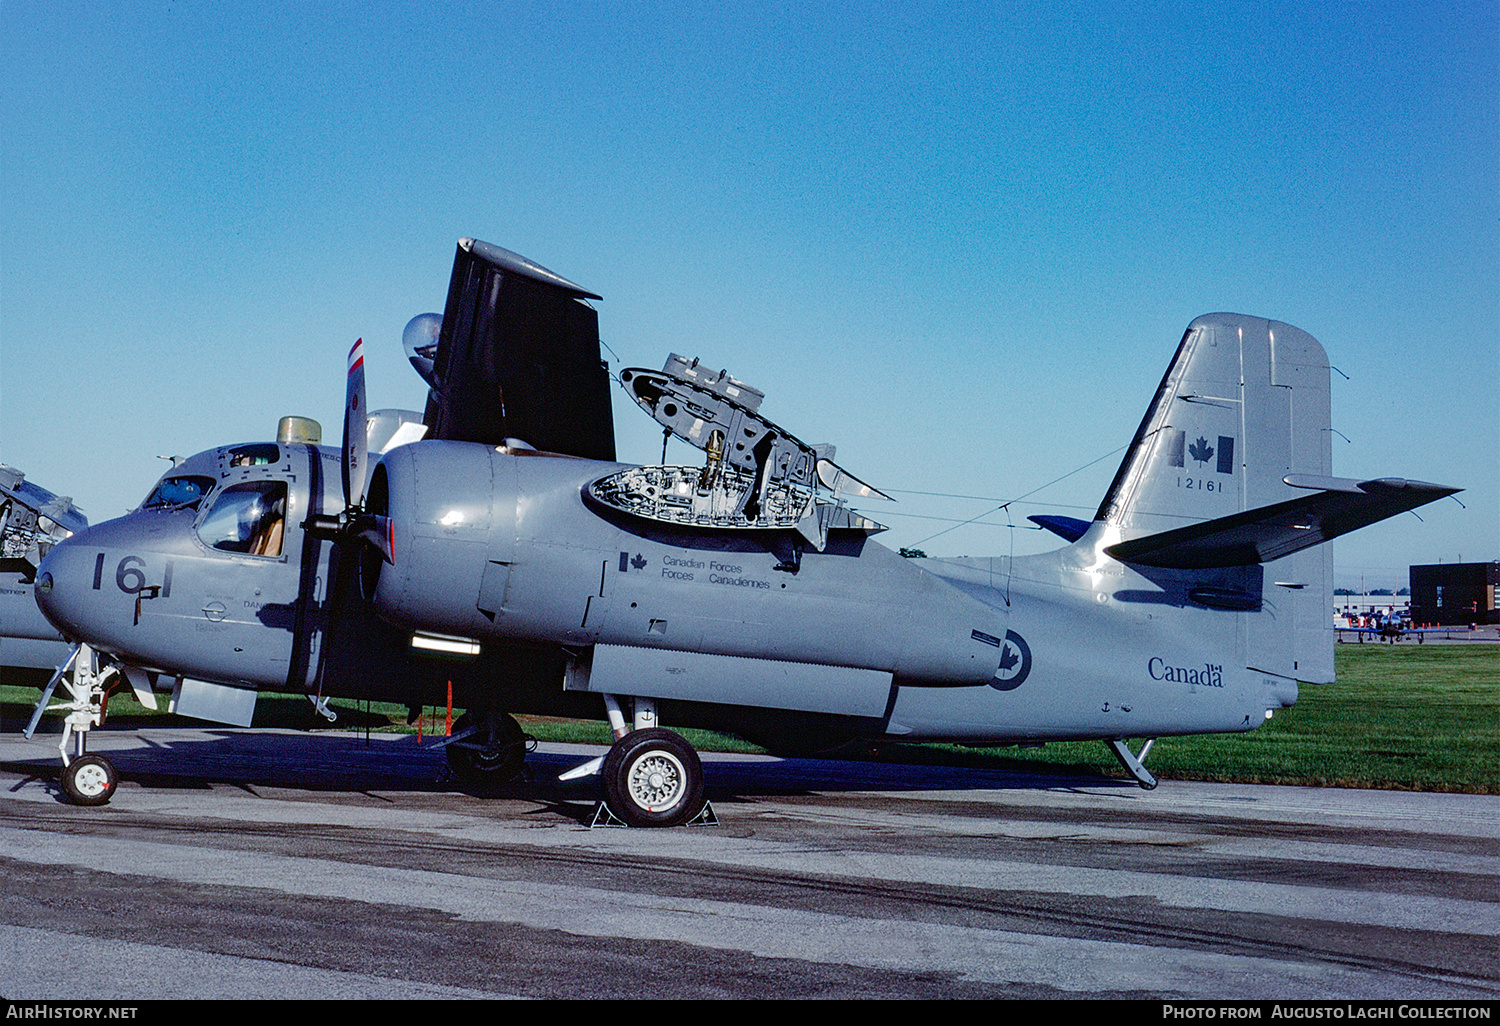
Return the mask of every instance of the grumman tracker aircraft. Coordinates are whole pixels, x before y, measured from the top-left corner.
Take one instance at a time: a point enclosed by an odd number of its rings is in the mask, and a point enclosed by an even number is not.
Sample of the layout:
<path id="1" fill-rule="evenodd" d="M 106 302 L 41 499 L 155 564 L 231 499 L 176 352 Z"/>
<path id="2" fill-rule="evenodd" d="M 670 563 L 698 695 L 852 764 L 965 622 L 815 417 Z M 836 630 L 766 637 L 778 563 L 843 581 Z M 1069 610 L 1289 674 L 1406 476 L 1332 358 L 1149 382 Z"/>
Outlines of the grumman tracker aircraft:
<path id="1" fill-rule="evenodd" d="M 1055 552 L 1022 558 L 905 559 L 871 539 L 882 528 L 843 504 L 842 496 L 880 494 L 833 463 L 831 447 L 808 445 L 759 414 L 762 392 L 674 354 L 661 372 L 629 368 L 618 375 L 625 392 L 669 432 L 705 451 L 704 465 L 637 467 L 615 463 L 608 374 L 600 360 L 594 295 L 512 252 L 461 239 L 444 316 L 422 315 L 407 328 L 412 361 L 431 384 L 425 415 L 365 412 L 361 345 L 351 352 L 343 451 L 319 446 L 309 424 L 285 420 L 279 439 L 200 452 L 166 473 L 138 510 L 57 543 L 40 567 L 36 597 L 47 618 L 80 647 L 37 706 L 63 681 L 77 752 L 63 738 L 66 790 L 78 802 L 102 804 L 115 790 L 115 769 L 82 747 L 109 691 L 127 684 L 146 700 L 170 688 L 176 712 L 248 725 L 257 689 L 422 704 L 442 704 L 449 680 L 466 715 L 446 744 L 450 764 L 463 779 L 508 779 L 520 770 L 525 740 L 510 711 L 609 718 L 618 739 L 607 755 L 568 774 L 600 773 L 606 807 L 630 825 L 681 825 L 704 810 L 703 771 L 693 747 L 658 721 L 728 729 L 777 749 L 829 747 L 855 737 L 992 744 L 1102 738 L 1143 787 L 1156 782 L 1125 738 L 1249 730 L 1296 699 L 1298 683 L 1333 681 L 1329 539 L 1457 490 L 1400 479 L 1356 480 L 1331 477 L 1328 359 L 1313 337 L 1287 324 L 1227 313 L 1199 317 L 1187 330 L 1094 520 L 1035 518 L 1067 543 Z"/>

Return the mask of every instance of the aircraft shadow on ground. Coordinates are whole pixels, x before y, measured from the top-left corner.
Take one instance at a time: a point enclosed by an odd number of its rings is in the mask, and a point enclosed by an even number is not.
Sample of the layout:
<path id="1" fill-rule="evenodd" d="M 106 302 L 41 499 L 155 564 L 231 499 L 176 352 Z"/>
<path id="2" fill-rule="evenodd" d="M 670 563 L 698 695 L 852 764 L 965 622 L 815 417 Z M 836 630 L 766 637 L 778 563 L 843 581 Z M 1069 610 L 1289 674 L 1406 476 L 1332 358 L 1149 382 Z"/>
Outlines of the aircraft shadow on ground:
<path id="1" fill-rule="evenodd" d="M 541 802 L 571 816 L 575 810 L 561 808 L 584 803 L 590 808 L 600 795 L 597 776 L 565 782 L 556 778 L 589 756 L 574 753 L 532 752 L 523 775 L 509 782 L 470 788 L 450 773 L 443 752 L 428 739 L 419 745 L 415 736 L 368 741 L 358 732 L 285 733 L 206 728 L 189 737 L 180 736 L 181 727 L 128 730 L 138 744 L 118 750 L 103 741 L 126 730 L 96 730 L 94 750 L 114 761 L 122 781 L 157 790 L 196 790 L 228 785 L 253 790 L 263 787 L 319 792 L 465 793 L 481 799 L 506 799 Z M 1131 781 L 1025 765 L 984 768 L 851 759 L 708 756 L 704 760 L 707 797 L 718 804 L 754 800 L 759 797 L 797 797 L 822 793 L 1133 788 Z M 26 778 L 57 782 L 61 769 L 55 732 L 35 735 L 23 755 L 13 744 L 0 767 Z M 7 720 L 5 734 L 19 729 Z"/>

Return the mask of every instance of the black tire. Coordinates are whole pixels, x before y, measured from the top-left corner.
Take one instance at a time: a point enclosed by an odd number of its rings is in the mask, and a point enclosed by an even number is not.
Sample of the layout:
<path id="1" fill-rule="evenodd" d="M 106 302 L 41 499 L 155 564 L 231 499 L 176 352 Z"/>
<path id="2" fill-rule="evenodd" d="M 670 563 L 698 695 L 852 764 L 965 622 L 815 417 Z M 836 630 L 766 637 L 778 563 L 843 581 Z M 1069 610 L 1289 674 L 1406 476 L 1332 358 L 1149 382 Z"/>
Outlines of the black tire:
<path id="1" fill-rule="evenodd" d="M 118 786 L 118 774 L 112 763 L 106 758 L 96 755 L 86 755 L 73 759 L 64 769 L 62 775 L 63 790 L 72 803 L 83 806 L 102 806 L 110 800 Z"/>
<path id="2" fill-rule="evenodd" d="M 511 715 L 503 713 L 482 719 L 467 711 L 453 724 L 456 733 L 478 722 L 480 729 L 468 737 L 446 746 L 445 751 L 449 766 L 456 777 L 466 785 L 477 787 L 488 787 L 506 783 L 518 776 L 524 768 L 527 738 L 517 721 Z"/>
<path id="3" fill-rule="evenodd" d="M 606 804 L 618 818 L 631 826 L 650 827 L 671 827 L 686 823 L 700 813 L 704 805 L 703 771 L 698 754 L 686 740 L 672 731 L 657 727 L 631 732 L 614 744 L 605 758 L 601 771 Z"/>

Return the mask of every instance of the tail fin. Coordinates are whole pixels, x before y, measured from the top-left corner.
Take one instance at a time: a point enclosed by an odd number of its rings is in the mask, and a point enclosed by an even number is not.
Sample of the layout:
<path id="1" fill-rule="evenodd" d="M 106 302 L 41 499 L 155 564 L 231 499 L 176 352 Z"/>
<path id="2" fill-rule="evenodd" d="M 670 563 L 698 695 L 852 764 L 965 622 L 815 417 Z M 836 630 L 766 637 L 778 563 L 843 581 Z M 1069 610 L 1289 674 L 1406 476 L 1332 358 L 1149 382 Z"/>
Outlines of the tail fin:
<path id="1" fill-rule="evenodd" d="M 1183 527 L 1292 499 L 1299 493 L 1284 481 L 1287 475 L 1327 477 L 1331 474 L 1329 367 L 1325 351 L 1311 335 L 1289 325 L 1236 314 L 1209 314 L 1191 323 L 1096 517 L 1119 528 L 1125 538 Z"/>
<path id="2" fill-rule="evenodd" d="M 1434 500 L 1459 489 L 1395 479 L 1361 481 L 1332 478 L 1329 367 L 1324 349 L 1312 336 L 1290 325 L 1236 314 L 1210 314 L 1190 325 L 1096 516 L 1119 539 L 1104 550 L 1113 557 L 1140 567 L 1206 571 L 1271 563 L 1247 638 L 1249 664 L 1268 673 L 1309 681 L 1332 680 L 1331 630 L 1331 552 L 1313 547 L 1342 534 Z"/>

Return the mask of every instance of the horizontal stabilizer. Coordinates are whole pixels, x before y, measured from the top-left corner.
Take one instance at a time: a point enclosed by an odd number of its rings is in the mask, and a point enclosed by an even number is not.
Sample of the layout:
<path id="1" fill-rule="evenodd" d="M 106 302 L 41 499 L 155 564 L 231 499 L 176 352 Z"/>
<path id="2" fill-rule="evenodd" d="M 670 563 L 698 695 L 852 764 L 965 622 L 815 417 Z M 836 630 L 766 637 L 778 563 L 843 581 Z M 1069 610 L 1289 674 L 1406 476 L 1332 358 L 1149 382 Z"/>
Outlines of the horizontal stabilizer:
<path id="1" fill-rule="evenodd" d="M 1283 481 L 1291 487 L 1317 489 L 1311 495 L 1107 546 L 1106 553 L 1121 561 L 1159 567 L 1191 569 L 1252 565 L 1269 562 L 1455 493 L 1459 488 L 1394 478 L 1361 481 L 1309 475 L 1288 475 Z"/>

